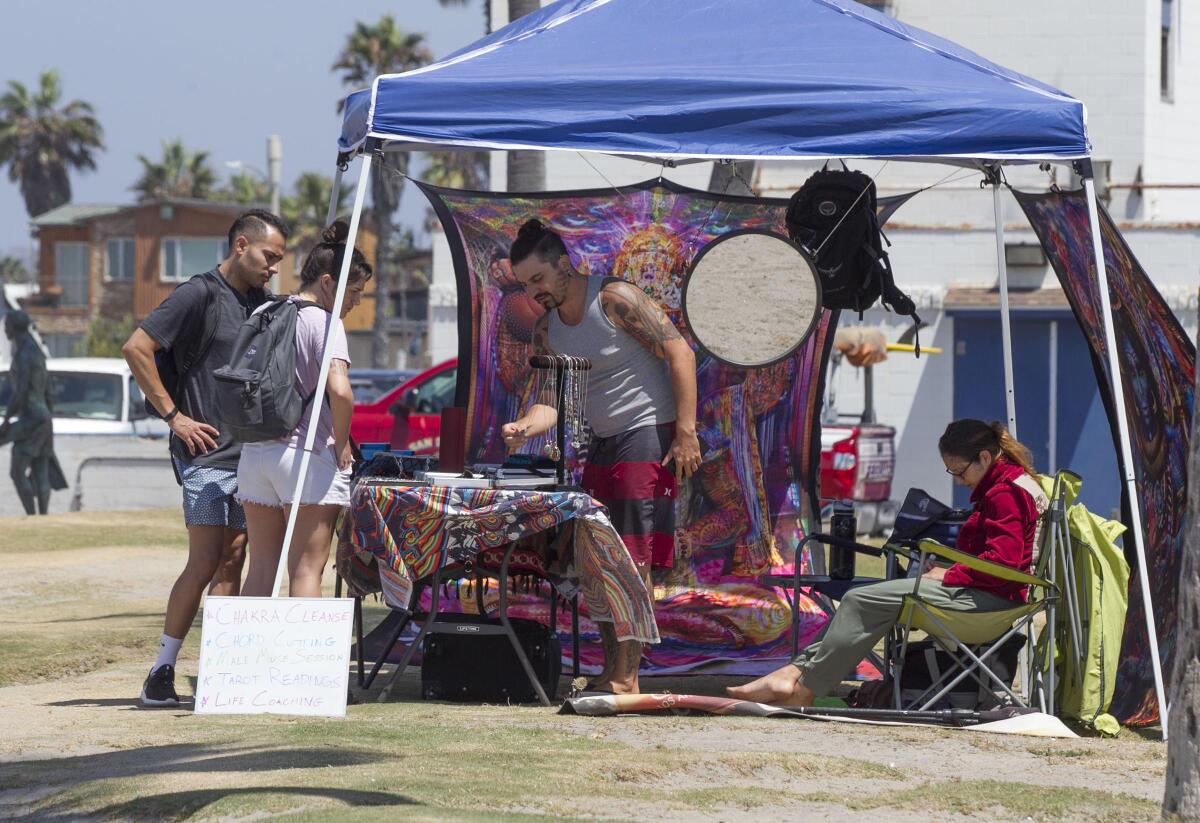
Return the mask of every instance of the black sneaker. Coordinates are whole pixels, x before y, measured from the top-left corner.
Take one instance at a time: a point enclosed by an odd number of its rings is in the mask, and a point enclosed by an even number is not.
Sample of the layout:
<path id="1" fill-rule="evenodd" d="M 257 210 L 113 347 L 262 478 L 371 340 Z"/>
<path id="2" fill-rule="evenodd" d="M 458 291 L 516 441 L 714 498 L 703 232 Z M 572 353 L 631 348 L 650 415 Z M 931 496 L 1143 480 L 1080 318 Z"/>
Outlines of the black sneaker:
<path id="1" fill-rule="evenodd" d="M 148 707 L 178 707 L 180 702 L 174 686 L 174 667 L 170 665 L 164 665 L 150 672 L 144 683 L 140 697 L 142 705 Z"/>

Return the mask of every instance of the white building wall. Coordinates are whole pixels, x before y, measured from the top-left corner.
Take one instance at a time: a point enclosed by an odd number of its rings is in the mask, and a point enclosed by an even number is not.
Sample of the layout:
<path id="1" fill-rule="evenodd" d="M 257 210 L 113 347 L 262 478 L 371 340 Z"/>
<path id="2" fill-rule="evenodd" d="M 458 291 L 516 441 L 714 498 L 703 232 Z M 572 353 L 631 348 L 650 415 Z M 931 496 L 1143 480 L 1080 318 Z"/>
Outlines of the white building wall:
<path id="1" fill-rule="evenodd" d="M 1151 219 L 1160 222 L 1200 223 L 1200 56 L 1196 53 L 1200 40 L 1200 19 L 1194 6 L 1189 6 L 1187 13 L 1180 14 L 1181 0 L 1174 0 L 1175 13 L 1172 69 L 1174 76 L 1172 95 L 1167 100 L 1161 95 L 1159 66 L 1161 31 L 1161 1 L 1148 3 L 1146 25 L 1147 71 L 1143 88 L 1146 101 L 1146 147 L 1143 174 L 1146 184 L 1192 184 L 1194 189 L 1146 189 L 1143 193 L 1147 212 Z"/>

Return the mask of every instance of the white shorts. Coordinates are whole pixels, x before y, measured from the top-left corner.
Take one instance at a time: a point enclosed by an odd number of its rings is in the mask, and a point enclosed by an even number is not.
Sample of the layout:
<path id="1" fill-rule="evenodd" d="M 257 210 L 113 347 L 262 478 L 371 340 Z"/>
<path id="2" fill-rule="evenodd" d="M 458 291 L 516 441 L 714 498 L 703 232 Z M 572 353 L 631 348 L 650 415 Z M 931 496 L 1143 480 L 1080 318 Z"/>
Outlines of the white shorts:
<path id="1" fill-rule="evenodd" d="M 237 474 L 238 490 L 235 498 L 240 502 L 279 507 L 291 504 L 301 465 L 302 450 L 278 441 L 243 444 Z M 349 504 L 350 490 L 350 470 L 338 470 L 330 448 L 325 448 L 311 453 L 300 503 L 304 505 L 316 504 L 345 506 Z"/>

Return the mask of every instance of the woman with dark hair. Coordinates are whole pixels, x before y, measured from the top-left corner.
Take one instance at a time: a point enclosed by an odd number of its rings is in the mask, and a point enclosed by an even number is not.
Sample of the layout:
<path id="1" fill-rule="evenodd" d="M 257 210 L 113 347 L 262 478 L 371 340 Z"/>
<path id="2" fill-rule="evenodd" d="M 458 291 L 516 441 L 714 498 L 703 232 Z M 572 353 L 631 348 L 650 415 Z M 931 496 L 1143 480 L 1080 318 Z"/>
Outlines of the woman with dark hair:
<path id="1" fill-rule="evenodd" d="M 951 423 L 937 444 L 947 473 L 959 484 L 971 489 L 973 512 L 960 531 L 955 548 L 1026 573 L 1030 572 L 1040 518 L 1048 502 L 1036 479 L 1029 450 L 1013 438 L 1002 424 L 966 419 Z M 829 693 L 860 662 L 897 622 L 903 597 L 913 592 L 914 581 L 902 578 L 850 589 L 821 635 L 789 664 L 748 684 L 726 690 L 732 697 L 777 705 L 811 706 L 814 700 Z M 940 609 L 967 611 L 1003 610 L 1025 601 L 1027 587 L 955 564 L 946 569 L 935 567 L 924 572 L 920 589 L 922 598 Z"/>
<path id="2" fill-rule="evenodd" d="M 309 254 L 301 270 L 298 294 L 288 299 L 316 304 L 301 306 L 296 319 L 296 383 L 304 397 L 315 393 L 328 334 L 331 357 L 325 398 L 321 412 L 288 558 L 289 594 L 295 597 L 320 597 L 322 571 L 328 559 L 335 520 L 340 509 L 349 503 L 351 453 L 349 431 L 354 400 L 347 373 L 350 361 L 344 327 L 331 316 L 340 273 L 347 250 L 348 225 L 342 220 L 325 229 L 321 241 Z M 312 407 L 307 405 L 296 430 L 278 441 L 244 444 L 238 470 L 238 499 L 245 507 L 249 549 L 249 570 L 242 594 L 253 596 L 271 595 L 287 522 L 287 508 L 292 504 Z M 357 306 L 373 270 L 357 248 L 348 250 L 352 257 L 341 313 L 342 319 Z"/>

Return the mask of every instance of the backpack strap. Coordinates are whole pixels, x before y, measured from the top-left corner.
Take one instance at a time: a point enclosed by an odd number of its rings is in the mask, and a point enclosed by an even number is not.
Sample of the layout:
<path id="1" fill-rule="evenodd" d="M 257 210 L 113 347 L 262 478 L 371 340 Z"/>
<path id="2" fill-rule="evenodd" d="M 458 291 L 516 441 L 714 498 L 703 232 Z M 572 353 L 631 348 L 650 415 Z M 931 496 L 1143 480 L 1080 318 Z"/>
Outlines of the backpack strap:
<path id="1" fill-rule="evenodd" d="M 213 344 L 217 331 L 217 323 L 214 315 L 213 308 L 218 298 L 218 290 L 220 286 L 210 277 L 206 273 L 199 276 L 206 291 L 206 295 L 201 316 L 201 326 L 200 343 L 196 348 L 178 352 L 176 359 L 177 370 L 181 383 L 186 381 L 188 371 L 198 363 L 202 362 Z"/>
<path id="2" fill-rule="evenodd" d="M 293 300 L 291 301 L 296 307 L 297 313 L 302 309 L 308 307 L 320 308 L 327 313 L 331 313 L 322 306 L 314 301 L 304 300 Z M 309 393 L 305 399 L 302 411 L 308 409 L 316 394 L 316 388 L 314 387 L 313 391 Z M 289 296 L 283 296 L 282 301 L 290 300 Z M 323 401 L 328 405 L 328 396 L 326 396 Z"/>
<path id="3" fill-rule="evenodd" d="M 914 303 L 909 297 L 896 286 L 889 258 L 886 252 L 882 252 L 878 261 L 880 269 L 881 283 L 881 301 L 898 314 L 910 316 L 914 323 L 914 356 L 919 359 L 921 352 L 919 337 L 921 322 Z"/>

